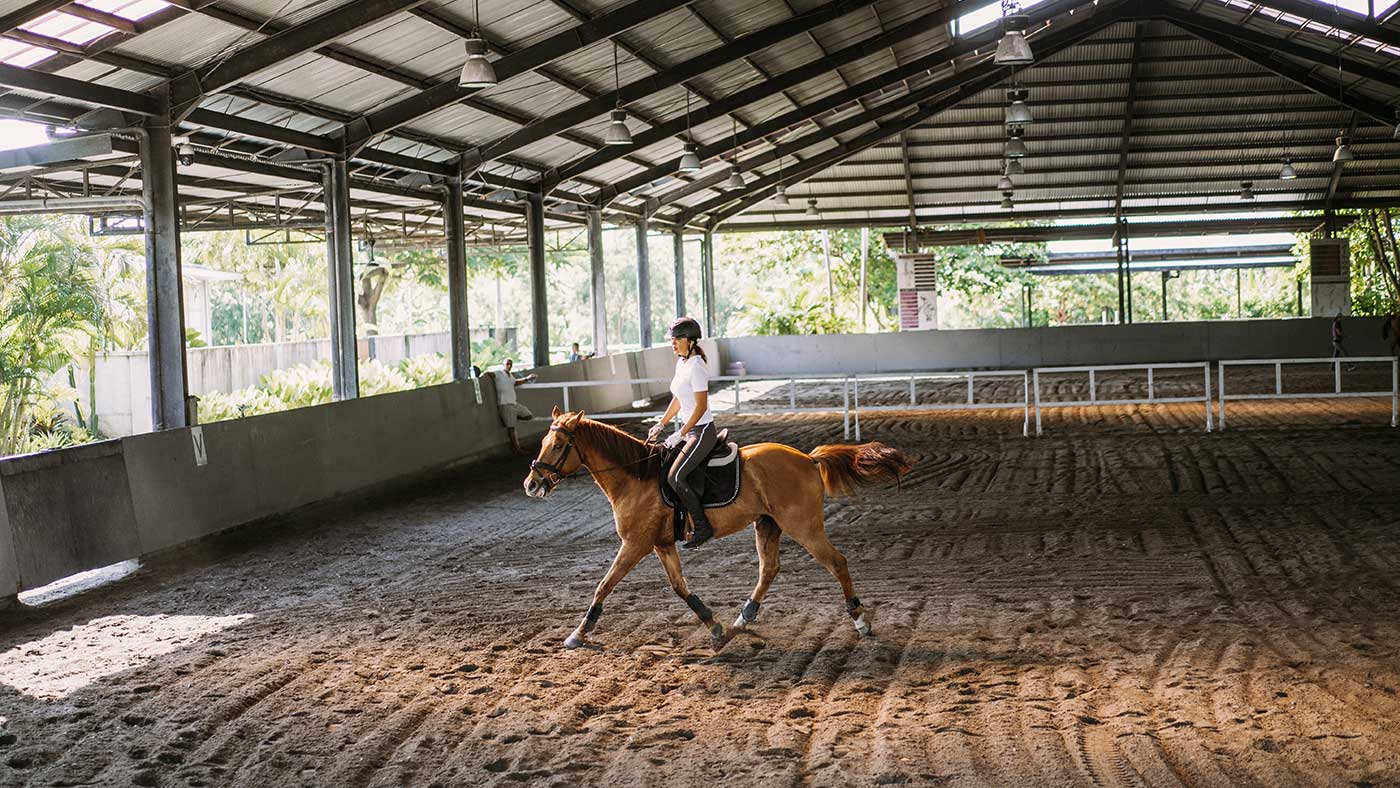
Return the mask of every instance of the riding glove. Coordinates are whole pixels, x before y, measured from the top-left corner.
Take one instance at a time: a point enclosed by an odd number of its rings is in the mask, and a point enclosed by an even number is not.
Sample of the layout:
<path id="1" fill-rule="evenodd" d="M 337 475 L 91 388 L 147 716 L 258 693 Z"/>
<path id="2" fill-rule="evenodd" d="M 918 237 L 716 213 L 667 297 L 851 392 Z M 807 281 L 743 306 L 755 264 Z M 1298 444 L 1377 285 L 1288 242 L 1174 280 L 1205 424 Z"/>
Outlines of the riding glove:
<path id="1" fill-rule="evenodd" d="M 679 432 L 674 432 L 665 439 L 664 444 L 667 448 L 674 448 L 680 444 L 684 438 L 683 434 Z"/>

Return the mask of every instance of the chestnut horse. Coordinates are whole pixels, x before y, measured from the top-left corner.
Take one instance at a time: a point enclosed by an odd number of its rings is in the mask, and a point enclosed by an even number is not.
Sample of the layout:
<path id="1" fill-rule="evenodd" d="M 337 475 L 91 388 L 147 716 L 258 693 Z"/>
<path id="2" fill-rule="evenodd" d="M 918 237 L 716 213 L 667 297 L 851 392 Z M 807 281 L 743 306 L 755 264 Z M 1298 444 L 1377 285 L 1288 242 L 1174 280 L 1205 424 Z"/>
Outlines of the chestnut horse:
<path id="1" fill-rule="evenodd" d="M 753 523 L 760 566 L 758 581 L 733 626 L 740 630 L 756 620 L 760 604 L 779 569 L 779 539 L 783 533 L 794 539 L 835 576 L 844 594 L 845 608 L 861 635 L 871 635 L 871 625 L 853 587 L 845 558 L 831 543 L 824 529 L 824 495 L 850 493 L 855 485 L 895 481 L 912 466 L 900 451 L 878 443 L 818 446 L 809 454 L 782 444 L 762 443 L 741 448 L 741 492 L 731 505 L 707 510 L 716 538 L 735 534 Z M 611 503 L 621 547 L 596 589 L 584 619 L 564 643 L 569 649 L 582 646 L 600 618 L 603 601 L 636 564 L 651 551 L 656 553 L 676 594 L 684 600 L 710 632 L 713 647 L 718 651 L 727 641 L 725 629 L 699 597 L 688 589 L 675 543 L 672 510 L 661 501 L 657 485 L 663 457 L 658 449 L 613 427 L 585 417 L 584 412 L 563 413 L 556 407 L 538 456 L 524 482 L 525 494 L 542 500 L 567 476 L 585 466 Z"/>

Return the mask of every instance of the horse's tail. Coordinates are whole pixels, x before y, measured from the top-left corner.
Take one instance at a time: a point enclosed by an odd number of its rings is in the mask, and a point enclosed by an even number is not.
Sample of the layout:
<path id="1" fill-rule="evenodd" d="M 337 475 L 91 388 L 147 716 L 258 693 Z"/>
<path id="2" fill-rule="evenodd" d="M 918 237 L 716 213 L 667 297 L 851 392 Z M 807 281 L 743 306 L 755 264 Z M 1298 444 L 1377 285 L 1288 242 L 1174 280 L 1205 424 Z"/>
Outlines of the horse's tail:
<path id="1" fill-rule="evenodd" d="M 1383 318 L 1382 322 L 1381 335 L 1382 339 L 1388 339 L 1390 335 L 1391 327 L 1395 317 L 1394 315 L 1388 315 Z"/>
<path id="2" fill-rule="evenodd" d="M 908 472 L 914 465 L 905 453 L 877 441 L 858 445 L 822 445 L 812 450 L 809 455 L 818 466 L 826 495 L 849 495 L 854 491 L 854 487 L 882 482 L 887 483 L 897 482 L 900 476 Z"/>

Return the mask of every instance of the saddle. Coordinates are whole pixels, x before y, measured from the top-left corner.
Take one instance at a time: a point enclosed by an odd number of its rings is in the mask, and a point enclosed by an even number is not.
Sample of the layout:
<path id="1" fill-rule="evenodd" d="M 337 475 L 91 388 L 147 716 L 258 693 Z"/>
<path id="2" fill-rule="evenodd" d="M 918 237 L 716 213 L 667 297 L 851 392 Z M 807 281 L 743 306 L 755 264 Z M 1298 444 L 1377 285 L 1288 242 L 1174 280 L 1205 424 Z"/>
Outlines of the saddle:
<path id="1" fill-rule="evenodd" d="M 728 429 L 718 431 L 715 445 L 702 464 L 690 477 L 689 481 L 705 509 L 719 508 L 733 503 L 740 491 L 741 468 L 739 446 L 728 439 Z M 685 508 L 668 482 L 669 473 L 680 453 L 674 452 L 663 459 L 659 475 L 659 488 L 663 503 L 674 510 L 675 533 L 677 540 L 684 538 Z"/>

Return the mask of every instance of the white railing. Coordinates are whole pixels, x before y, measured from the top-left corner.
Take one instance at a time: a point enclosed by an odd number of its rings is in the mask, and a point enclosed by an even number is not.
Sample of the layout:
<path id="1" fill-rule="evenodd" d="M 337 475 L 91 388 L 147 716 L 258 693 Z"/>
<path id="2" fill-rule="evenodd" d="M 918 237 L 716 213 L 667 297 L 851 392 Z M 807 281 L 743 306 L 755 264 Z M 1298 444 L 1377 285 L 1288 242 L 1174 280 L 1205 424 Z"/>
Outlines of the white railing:
<path id="1" fill-rule="evenodd" d="M 1033 370 L 1036 419 L 1036 436 L 1042 435 L 1041 410 L 1046 408 L 1103 405 L 1129 405 L 1200 402 L 1204 404 L 1206 432 L 1212 431 L 1211 375 L 1209 362 L 1184 362 L 1176 363 L 1053 367 L 1040 367 Z M 1147 397 L 1143 399 L 1100 399 L 1097 395 L 1097 372 L 1146 370 L 1147 376 Z M 1154 371 L 1163 369 L 1202 369 L 1204 386 L 1202 396 L 1174 397 L 1159 397 L 1155 395 Z M 1065 374 L 1070 373 L 1088 373 L 1089 399 L 1068 401 L 1043 401 L 1041 397 L 1041 376 L 1045 374 Z"/>
<path id="2" fill-rule="evenodd" d="M 1003 409 L 1019 407 L 1024 411 L 1023 435 L 1028 435 L 1030 418 L 1029 373 L 1025 370 L 1000 370 L 980 371 L 919 372 L 914 373 L 853 375 L 847 378 L 853 394 L 853 413 L 856 441 L 861 440 L 860 414 L 862 410 L 869 412 L 894 411 L 929 411 L 952 410 Z M 909 405 L 860 405 L 860 382 L 901 381 L 908 379 Z M 966 400 L 958 402 L 919 404 L 917 398 L 916 380 L 953 380 L 966 379 Z M 977 403 L 974 394 L 974 383 L 977 378 L 1021 379 L 1022 385 L 1022 396 L 1019 402 Z"/>
<path id="3" fill-rule="evenodd" d="M 1222 431 L 1226 424 L 1226 401 L 1233 400 L 1327 399 L 1332 398 L 1380 397 L 1389 396 L 1392 401 L 1391 427 L 1397 426 L 1397 418 L 1400 414 L 1400 370 L 1395 357 L 1385 356 L 1327 358 L 1223 360 L 1219 362 L 1219 400 L 1220 408 L 1219 421 Z M 1284 365 L 1298 365 L 1302 364 L 1325 364 L 1333 366 L 1333 392 L 1321 392 L 1285 393 L 1283 389 L 1282 370 Z M 1343 392 L 1342 387 L 1342 365 L 1353 366 L 1359 363 L 1385 363 L 1391 366 L 1391 388 L 1385 391 L 1357 392 Z M 1226 369 L 1230 366 L 1274 366 L 1275 392 L 1262 394 L 1226 394 Z"/>

